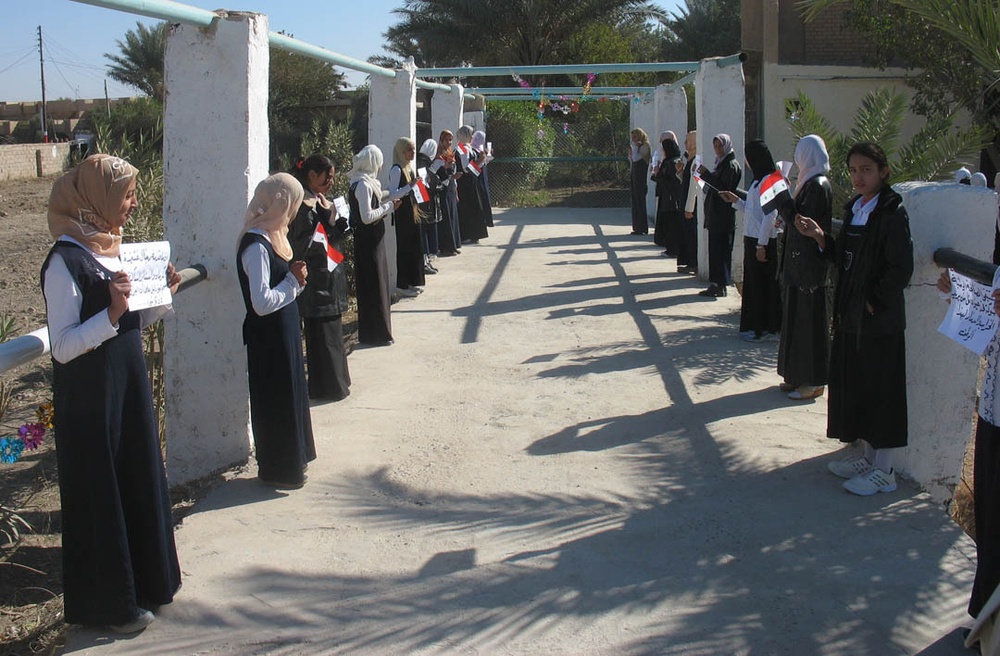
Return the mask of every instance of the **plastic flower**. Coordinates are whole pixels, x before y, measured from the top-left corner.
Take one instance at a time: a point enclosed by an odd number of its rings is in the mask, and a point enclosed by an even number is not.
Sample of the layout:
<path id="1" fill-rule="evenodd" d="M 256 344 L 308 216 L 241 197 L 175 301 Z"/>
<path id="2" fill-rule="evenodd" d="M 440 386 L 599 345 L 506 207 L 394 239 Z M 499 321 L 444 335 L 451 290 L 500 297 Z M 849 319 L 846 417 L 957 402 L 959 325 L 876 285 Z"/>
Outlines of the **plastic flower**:
<path id="1" fill-rule="evenodd" d="M 44 425 L 40 423 L 26 423 L 19 428 L 19 437 L 22 441 L 25 449 L 31 450 L 35 450 L 41 443 L 46 431 Z"/>
<path id="2" fill-rule="evenodd" d="M 54 412 L 52 403 L 48 402 L 40 405 L 36 410 L 36 416 L 39 423 L 49 430 L 53 429 L 53 422 Z"/>
<path id="3" fill-rule="evenodd" d="M 24 442 L 18 438 L 11 436 L 0 438 L 0 462 L 10 464 L 15 463 L 19 459 L 24 448 Z"/>

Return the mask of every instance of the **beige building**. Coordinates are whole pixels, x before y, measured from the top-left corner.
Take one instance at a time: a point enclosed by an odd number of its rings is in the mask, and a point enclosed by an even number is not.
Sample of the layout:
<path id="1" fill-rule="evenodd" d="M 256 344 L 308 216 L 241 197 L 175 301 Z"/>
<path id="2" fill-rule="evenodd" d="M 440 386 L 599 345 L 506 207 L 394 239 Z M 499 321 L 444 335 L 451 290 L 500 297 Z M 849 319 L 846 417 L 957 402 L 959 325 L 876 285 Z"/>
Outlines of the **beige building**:
<path id="1" fill-rule="evenodd" d="M 794 137 L 787 123 L 786 99 L 793 98 L 801 91 L 811 98 L 820 111 L 838 131 L 847 132 L 853 124 L 856 111 L 866 93 L 878 87 L 894 88 L 910 96 L 911 91 L 905 84 L 905 70 L 897 68 L 882 70 L 865 65 L 872 59 L 873 47 L 849 29 L 844 15 L 849 3 L 843 3 L 825 10 L 816 20 L 805 24 L 796 6 L 798 0 L 742 0 L 742 47 L 749 57 L 744 66 L 746 81 L 746 139 L 759 138 L 765 139 L 776 159 L 792 160 Z M 922 117 L 911 115 L 905 123 L 902 138 L 905 143 L 924 124 Z"/>

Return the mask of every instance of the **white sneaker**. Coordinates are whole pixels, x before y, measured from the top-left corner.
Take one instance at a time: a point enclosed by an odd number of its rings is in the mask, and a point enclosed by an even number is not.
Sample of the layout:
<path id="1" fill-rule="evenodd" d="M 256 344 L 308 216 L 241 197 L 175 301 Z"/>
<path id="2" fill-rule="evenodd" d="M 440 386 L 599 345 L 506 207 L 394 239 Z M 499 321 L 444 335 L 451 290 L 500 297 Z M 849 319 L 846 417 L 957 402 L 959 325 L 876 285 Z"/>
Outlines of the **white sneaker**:
<path id="1" fill-rule="evenodd" d="M 867 474 L 873 467 L 872 463 L 863 456 L 855 458 L 851 457 L 843 460 L 833 461 L 828 463 L 828 470 L 835 475 L 841 478 L 847 479 L 851 479 L 859 475 Z"/>
<path id="2" fill-rule="evenodd" d="M 747 332 L 749 333 L 741 333 L 740 336 L 741 339 L 746 342 L 757 342 L 761 341 L 761 337 L 752 331 Z"/>
<path id="3" fill-rule="evenodd" d="M 872 468 L 867 474 L 860 474 L 844 482 L 843 485 L 844 489 L 854 494 L 862 496 L 870 496 L 880 492 L 885 493 L 894 492 L 897 488 L 893 470 L 887 473 L 880 469 L 876 468 Z"/>
<path id="4" fill-rule="evenodd" d="M 411 288 L 396 288 L 396 294 L 401 297 L 411 298 L 416 297 L 420 292 Z"/>
<path id="5" fill-rule="evenodd" d="M 764 332 L 761 336 L 760 340 L 766 342 L 776 342 L 780 341 L 780 334 L 772 332 Z"/>
<path id="6" fill-rule="evenodd" d="M 152 623 L 155 619 L 154 614 L 150 611 L 139 607 L 137 616 L 129 622 L 119 625 L 112 625 L 108 627 L 113 631 L 122 634 L 129 634 L 138 632 L 144 629 Z"/>

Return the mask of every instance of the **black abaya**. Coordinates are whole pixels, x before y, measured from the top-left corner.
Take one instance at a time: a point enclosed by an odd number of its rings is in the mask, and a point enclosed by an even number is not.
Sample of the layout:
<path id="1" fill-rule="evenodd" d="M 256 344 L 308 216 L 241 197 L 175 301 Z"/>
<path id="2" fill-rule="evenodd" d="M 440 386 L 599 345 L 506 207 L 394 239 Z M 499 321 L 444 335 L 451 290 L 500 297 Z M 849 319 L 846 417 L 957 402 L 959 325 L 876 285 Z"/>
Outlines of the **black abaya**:
<path id="1" fill-rule="evenodd" d="M 388 265 L 384 241 L 385 225 L 381 219 L 369 224 L 362 223 L 356 195 L 356 187 L 361 182 L 357 182 L 352 185 L 348 194 L 355 237 L 355 268 L 356 294 L 358 305 L 359 340 L 362 344 L 383 345 L 392 342 L 390 310 L 390 300 L 387 293 L 388 277 Z M 378 200 L 373 194 L 370 202 L 373 209 L 378 207 Z"/>

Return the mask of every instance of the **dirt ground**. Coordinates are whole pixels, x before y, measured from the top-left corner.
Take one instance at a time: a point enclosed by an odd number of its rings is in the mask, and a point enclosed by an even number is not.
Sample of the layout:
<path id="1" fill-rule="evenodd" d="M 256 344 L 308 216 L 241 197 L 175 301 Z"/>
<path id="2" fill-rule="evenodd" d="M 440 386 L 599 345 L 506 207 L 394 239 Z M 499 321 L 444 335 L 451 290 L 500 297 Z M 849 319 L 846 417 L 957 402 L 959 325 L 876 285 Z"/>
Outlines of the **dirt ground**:
<path id="1" fill-rule="evenodd" d="M 48 434 L 37 451 L 24 454 L 16 464 L 0 464 L 0 505 L 15 509 L 31 526 L 17 546 L 0 546 L 0 654 L 51 653 L 57 646 L 62 625 L 59 501 L 54 446 Z M 5 246 L 0 252 L 0 316 L 13 320 L 17 335 L 23 335 L 45 325 L 45 308 L 39 282 L 40 269 L 51 243 L 46 221 L 46 207 L 54 177 L 20 180 L 0 181 L 0 240 Z M 23 422 L 34 421 L 35 408 L 50 400 L 51 366 L 46 358 L 22 366 L 2 376 L 11 393 L 11 400 L 7 412 L 0 419 L 0 436 L 14 433 Z"/>

